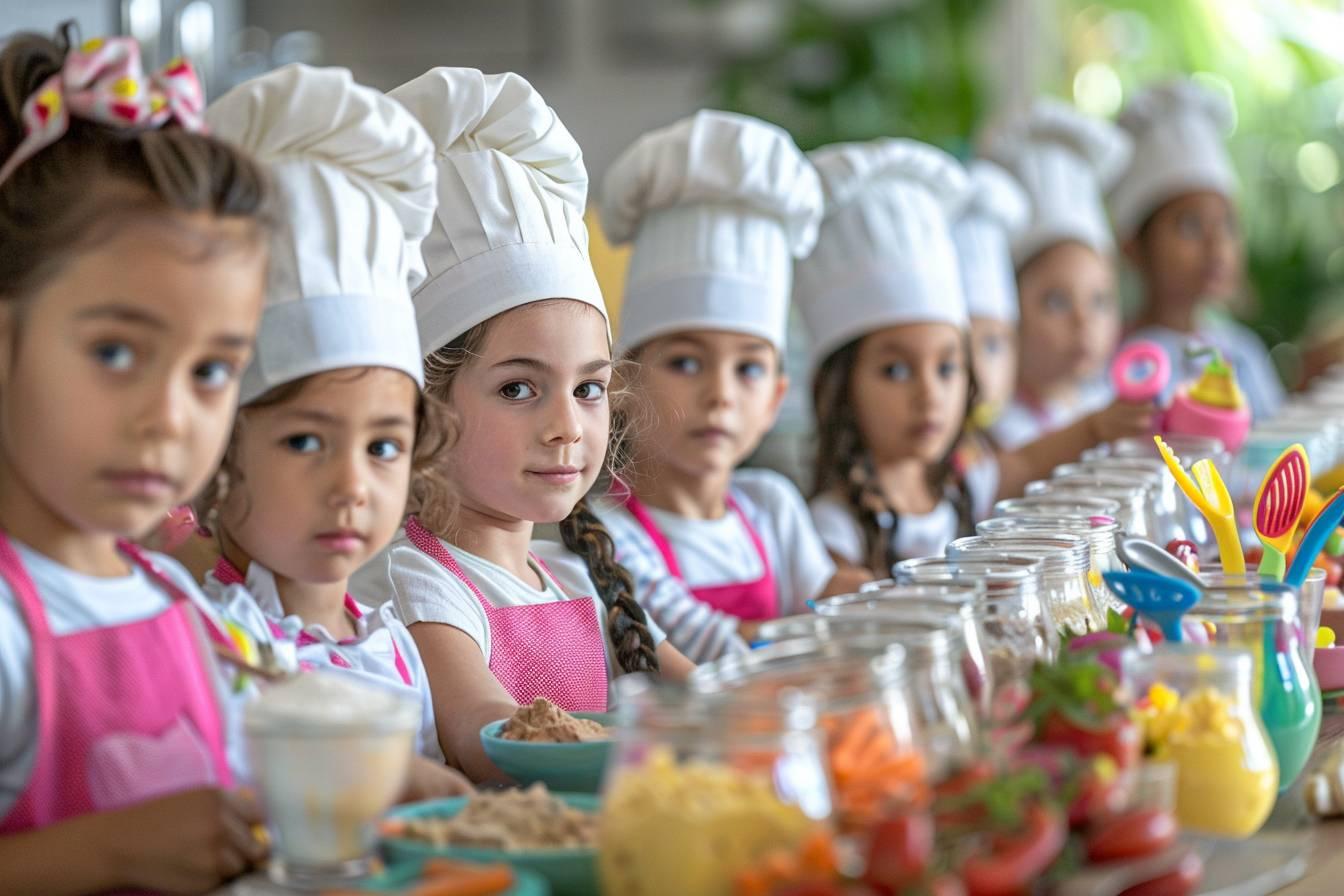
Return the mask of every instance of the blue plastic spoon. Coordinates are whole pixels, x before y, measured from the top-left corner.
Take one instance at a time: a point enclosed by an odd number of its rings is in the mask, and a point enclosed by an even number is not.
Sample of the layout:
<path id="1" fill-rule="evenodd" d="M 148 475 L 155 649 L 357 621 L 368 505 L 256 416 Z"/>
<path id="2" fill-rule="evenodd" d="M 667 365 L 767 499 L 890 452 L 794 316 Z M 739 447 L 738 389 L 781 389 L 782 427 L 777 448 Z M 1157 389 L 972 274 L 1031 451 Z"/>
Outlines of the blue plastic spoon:
<path id="1" fill-rule="evenodd" d="M 1136 617 L 1140 614 L 1156 623 L 1167 641 L 1177 643 L 1183 640 L 1181 618 L 1199 602 L 1202 593 L 1185 581 L 1140 570 L 1127 572 L 1108 572 L 1103 574 L 1106 583 L 1121 601 L 1135 610 Z"/>
<path id="2" fill-rule="evenodd" d="M 1315 561 L 1324 549 L 1329 539 L 1344 519 L 1344 488 L 1340 488 L 1320 510 L 1305 533 L 1286 576 L 1284 582 L 1296 589 L 1301 589 Z"/>

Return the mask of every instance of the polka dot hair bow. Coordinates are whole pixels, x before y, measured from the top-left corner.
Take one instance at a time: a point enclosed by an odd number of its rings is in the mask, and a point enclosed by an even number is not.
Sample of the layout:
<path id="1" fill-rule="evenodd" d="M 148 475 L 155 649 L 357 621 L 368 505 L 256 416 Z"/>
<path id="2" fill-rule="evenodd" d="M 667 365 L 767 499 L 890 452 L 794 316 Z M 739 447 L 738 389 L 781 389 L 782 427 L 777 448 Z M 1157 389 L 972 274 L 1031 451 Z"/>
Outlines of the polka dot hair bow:
<path id="1" fill-rule="evenodd" d="M 67 131 L 72 116 L 118 129 L 153 130 L 172 122 L 189 131 L 203 131 L 204 94 L 193 67 L 183 58 L 172 59 L 160 72 L 145 77 L 142 67 L 139 47 L 134 39 L 126 37 L 94 38 L 69 51 L 60 71 L 48 78 L 25 102 L 21 112 L 26 136 L 0 170 L 0 183 L 4 182 L 18 166 L 61 138 Z"/>

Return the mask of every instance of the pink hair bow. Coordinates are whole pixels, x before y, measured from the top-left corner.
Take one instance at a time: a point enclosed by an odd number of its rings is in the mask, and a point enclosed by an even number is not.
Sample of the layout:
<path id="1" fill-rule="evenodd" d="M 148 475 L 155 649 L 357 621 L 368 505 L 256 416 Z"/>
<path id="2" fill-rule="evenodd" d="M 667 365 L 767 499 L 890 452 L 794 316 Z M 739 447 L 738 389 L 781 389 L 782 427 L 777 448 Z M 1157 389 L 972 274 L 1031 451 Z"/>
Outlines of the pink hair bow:
<path id="1" fill-rule="evenodd" d="M 190 131 L 204 131 L 204 94 L 191 63 L 179 57 L 169 62 L 159 73 L 144 76 L 137 41 L 127 37 L 94 38 L 69 51 L 60 71 L 52 75 L 25 102 L 21 112 L 26 136 L 0 170 L 0 183 L 4 182 L 18 166 L 61 138 L 67 132 L 71 116 L 113 127 L 132 130 L 151 130 L 173 122 Z"/>

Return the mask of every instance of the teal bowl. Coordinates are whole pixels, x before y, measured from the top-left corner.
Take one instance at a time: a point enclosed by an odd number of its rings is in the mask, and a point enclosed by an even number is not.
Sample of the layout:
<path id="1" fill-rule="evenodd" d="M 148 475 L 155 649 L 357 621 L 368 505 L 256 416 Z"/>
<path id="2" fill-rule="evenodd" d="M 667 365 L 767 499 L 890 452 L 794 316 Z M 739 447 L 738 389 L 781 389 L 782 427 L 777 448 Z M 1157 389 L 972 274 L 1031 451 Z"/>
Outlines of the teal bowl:
<path id="1" fill-rule="evenodd" d="M 485 725 L 481 731 L 481 739 L 485 754 L 496 767 L 523 787 L 540 781 L 555 793 L 595 794 L 599 792 L 612 744 L 611 740 L 571 743 L 524 742 L 502 739 L 499 734 L 506 721 L 502 720 Z M 607 713 L 575 713 L 575 717 L 592 720 L 609 727 L 614 724 L 614 715 Z"/>
<path id="2" fill-rule="evenodd" d="M 546 880 L 555 896 L 590 896 L 599 892 L 597 875 L 596 848 L 584 848 L 508 851 L 475 847 L 435 846 L 408 838 L 386 837 L 382 841 L 383 852 L 390 865 L 425 861 L 432 858 L 441 858 L 488 863 L 505 863 L 516 869 L 537 874 Z M 451 818 L 464 808 L 468 797 L 457 797 L 405 805 L 392 810 L 387 817 L 394 819 Z M 600 809 L 600 800 L 593 795 L 556 793 L 555 797 L 570 806 L 581 811 L 594 814 Z"/>
<path id="3" fill-rule="evenodd" d="M 364 891 L 371 893 L 404 894 L 421 882 L 423 861 L 417 861 L 389 864 L 382 872 L 353 886 L 352 892 Z M 514 884 L 509 890 L 503 892 L 500 896 L 550 896 L 551 890 L 547 880 L 539 874 L 519 868 L 513 868 Z"/>

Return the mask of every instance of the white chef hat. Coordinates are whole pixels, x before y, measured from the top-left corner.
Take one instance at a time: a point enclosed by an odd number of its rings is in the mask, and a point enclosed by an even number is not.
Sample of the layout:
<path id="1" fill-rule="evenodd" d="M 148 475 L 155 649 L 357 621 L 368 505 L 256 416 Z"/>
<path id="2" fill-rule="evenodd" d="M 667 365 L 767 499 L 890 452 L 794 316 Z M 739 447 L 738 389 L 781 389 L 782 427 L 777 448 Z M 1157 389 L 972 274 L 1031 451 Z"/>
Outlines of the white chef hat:
<path id="1" fill-rule="evenodd" d="M 951 156 L 935 147 L 908 139 L 891 138 L 823 147 L 808 154 L 821 178 L 826 206 L 817 244 L 811 255 L 796 264 L 794 296 L 803 314 L 809 337 L 811 371 L 815 371 L 827 356 L 855 338 L 884 327 L 906 323 L 943 322 L 965 327 L 967 316 L 950 226 L 969 196 L 969 180 L 963 167 Z"/>
<path id="2" fill-rule="evenodd" d="M 1134 141 L 1134 154 L 1128 169 L 1111 191 L 1110 203 L 1117 234 L 1123 240 L 1135 235 L 1150 215 L 1168 201 L 1188 192 L 1211 191 L 1233 198 L 1238 182 L 1223 141 L 1234 120 L 1234 111 L 1227 96 L 1188 79 L 1178 79 L 1151 86 L 1134 97 L 1117 120 Z"/>
<path id="3" fill-rule="evenodd" d="M 1121 129 L 1107 121 L 1087 116 L 1068 104 L 1053 98 L 1039 98 L 1026 116 L 1006 123 L 986 139 L 985 155 L 1007 169 L 1027 191 L 1033 211 L 1027 225 L 1012 242 L 1013 260 L 1019 268 L 1041 251 L 1058 243 L 1075 240 L 1106 256 L 1114 250 L 1114 240 L 1102 197 L 1123 172 L 1132 152 L 1131 141 Z"/>
<path id="4" fill-rule="evenodd" d="M 687 329 L 727 330 L 757 336 L 784 348 L 794 258 L 805 256 L 814 246 L 822 210 L 821 184 L 811 164 L 784 130 L 752 117 L 704 109 L 672 125 L 642 136 L 618 158 L 603 181 L 602 224 L 614 245 L 634 240 L 622 305 L 617 351 L 626 352 L 655 337 Z"/>
<path id="5" fill-rule="evenodd" d="M 471 68 L 437 67 L 389 93 L 423 123 L 433 143 L 438 175 L 438 203 L 434 222 L 422 249 L 429 276 L 414 294 L 423 352 L 429 354 L 494 316 L 520 306 L 549 299 L 575 299 L 591 305 L 607 317 L 602 295 L 588 256 L 588 237 L 583 215 L 589 181 L 580 148 L 555 113 L 525 79 L 514 73 L 486 74 Z"/>
<path id="6" fill-rule="evenodd" d="M 971 197 L 952 229 L 969 316 L 1015 323 L 1019 317 L 1017 291 L 1010 248 L 1010 240 L 1028 222 L 1030 207 L 1026 194 L 1007 172 L 993 162 L 977 159 L 968 164 L 972 188 Z"/>
<path id="7" fill-rule="evenodd" d="M 435 176 L 427 134 L 407 111 L 378 91 L 355 83 L 347 70 L 296 65 L 280 68 L 235 87 L 207 109 L 206 120 L 213 132 L 250 153 L 268 167 L 278 185 L 288 222 L 271 255 L 267 304 L 258 335 L 254 359 L 242 379 L 240 400 L 244 405 L 277 386 L 315 373 L 352 367 L 377 366 L 404 371 L 422 385 L 423 371 L 409 281 L 419 276 L 418 243 L 428 231 L 433 214 Z"/>

